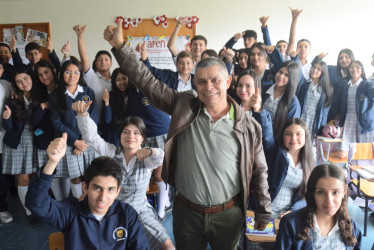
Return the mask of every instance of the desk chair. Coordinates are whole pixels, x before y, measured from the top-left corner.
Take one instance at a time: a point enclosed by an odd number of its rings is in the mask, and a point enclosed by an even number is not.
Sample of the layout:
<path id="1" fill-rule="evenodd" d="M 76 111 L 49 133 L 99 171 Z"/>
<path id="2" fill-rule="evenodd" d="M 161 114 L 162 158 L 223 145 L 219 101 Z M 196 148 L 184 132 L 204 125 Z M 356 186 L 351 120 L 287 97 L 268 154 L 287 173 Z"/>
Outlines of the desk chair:
<path id="1" fill-rule="evenodd" d="M 367 220 L 369 208 L 368 209 L 369 200 L 374 200 L 374 172 L 365 169 L 365 165 L 353 165 L 351 161 L 356 160 L 358 164 L 364 160 L 374 160 L 374 152 L 373 143 L 351 143 L 350 146 L 348 155 L 349 161 L 349 172 L 350 180 L 348 185 L 352 191 L 354 186 L 356 187 L 358 196 L 365 200 L 365 209 L 364 228 L 364 232 L 363 236 L 366 236 L 367 232 Z"/>
<path id="2" fill-rule="evenodd" d="M 49 249 L 52 250 L 64 250 L 64 234 L 61 232 L 54 232 L 56 233 L 51 233 L 49 236 Z"/>
<path id="3" fill-rule="evenodd" d="M 157 198 L 156 196 L 158 192 L 159 192 L 158 187 L 155 181 L 154 177 L 153 176 L 150 180 L 150 182 L 148 186 L 146 194 L 148 195 L 146 196 L 151 195 L 153 195 L 154 202 L 154 206 L 156 209 L 157 202 Z"/>

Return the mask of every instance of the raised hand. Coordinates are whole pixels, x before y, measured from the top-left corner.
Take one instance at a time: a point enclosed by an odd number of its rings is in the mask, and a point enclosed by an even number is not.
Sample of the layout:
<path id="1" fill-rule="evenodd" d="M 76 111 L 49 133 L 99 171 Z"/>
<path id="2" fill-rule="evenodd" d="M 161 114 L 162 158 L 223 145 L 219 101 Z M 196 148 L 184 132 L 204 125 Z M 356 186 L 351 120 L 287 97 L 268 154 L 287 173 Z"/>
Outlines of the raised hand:
<path id="1" fill-rule="evenodd" d="M 184 25 L 186 23 L 187 17 L 178 17 L 177 20 L 177 24 L 180 25 Z"/>
<path id="2" fill-rule="evenodd" d="M 16 50 L 17 42 L 15 36 L 12 36 L 11 41 L 10 39 L 9 45 L 10 49 L 14 51 Z"/>
<path id="3" fill-rule="evenodd" d="M 123 20 L 121 18 L 116 26 L 112 25 L 107 26 L 107 27 L 104 31 L 104 39 L 108 41 L 111 46 L 118 50 L 122 48 L 124 44 L 123 32 L 122 28 L 122 24 Z"/>
<path id="4" fill-rule="evenodd" d="M 62 137 L 54 139 L 49 145 L 47 149 L 47 154 L 51 163 L 55 163 L 57 166 L 57 164 L 65 154 L 66 153 L 66 149 L 67 143 L 66 144 L 67 138 L 67 133 L 63 133 L 62 136 Z M 53 172 L 54 168 L 52 171 Z"/>
<path id="5" fill-rule="evenodd" d="M 77 35 L 78 36 L 84 35 L 83 34 L 85 30 L 87 25 L 77 25 L 73 27 L 73 29 Z"/>
<path id="6" fill-rule="evenodd" d="M 320 60 L 327 56 L 329 53 L 327 52 L 325 53 L 324 52 L 320 53 L 318 56 L 317 54 L 318 59 L 320 59 Z"/>
<path id="7" fill-rule="evenodd" d="M 146 60 L 147 58 L 147 54 L 146 50 L 145 41 L 141 43 L 138 43 L 136 47 L 136 51 L 140 53 L 141 55 L 141 60 Z"/>
<path id="8" fill-rule="evenodd" d="M 92 100 L 88 102 L 87 103 L 83 101 L 78 101 L 73 103 L 72 106 L 72 110 L 78 113 L 78 115 L 83 116 L 87 116 L 88 114 L 88 110 L 91 104 L 92 104 Z"/>
<path id="9" fill-rule="evenodd" d="M 290 7 L 288 8 L 291 10 L 292 18 L 293 19 L 299 18 L 298 17 L 301 13 L 303 10 L 304 9 L 293 9 Z"/>
<path id="10" fill-rule="evenodd" d="M 262 25 L 262 26 L 260 27 L 265 28 L 267 24 L 266 25 L 268 18 L 269 20 L 269 16 L 263 16 L 259 18 L 260 21 Z"/>
<path id="11" fill-rule="evenodd" d="M 6 105 L 5 104 L 5 109 L 3 113 L 3 119 L 7 119 L 6 120 L 10 118 L 11 114 L 11 112 L 10 108 Z"/>
<path id="12" fill-rule="evenodd" d="M 105 106 L 109 106 L 109 103 L 110 97 L 109 93 L 107 89 L 104 89 L 104 92 L 102 98 L 104 102 Z"/>
<path id="13" fill-rule="evenodd" d="M 70 43 L 68 40 L 67 43 L 62 46 L 61 51 L 65 56 L 69 55 L 71 51 Z"/>
<path id="14" fill-rule="evenodd" d="M 53 44 L 50 38 L 51 37 L 48 37 L 47 42 L 47 47 L 48 53 L 52 53 L 53 49 Z"/>
<path id="15" fill-rule="evenodd" d="M 241 38 L 243 37 L 244 33 L 236 33 L 234 36 L 234 40 L 237 41 Z"/>

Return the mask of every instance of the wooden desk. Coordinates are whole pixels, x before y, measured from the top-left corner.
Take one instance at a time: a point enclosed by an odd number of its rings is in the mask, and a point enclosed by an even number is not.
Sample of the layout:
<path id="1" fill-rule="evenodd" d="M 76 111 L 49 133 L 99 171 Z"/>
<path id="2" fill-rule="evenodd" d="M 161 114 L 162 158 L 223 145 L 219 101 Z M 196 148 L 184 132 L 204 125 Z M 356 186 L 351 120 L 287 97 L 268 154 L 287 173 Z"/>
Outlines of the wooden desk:
<path id="1" fill-rule="evenodd" d="M 320 148 L 319 149 L 321 153 L 321 157 L 324 162 L 339 163 L 345 163 L 347 162 L 347 158 L 342 159 L 337 156 L 338 152 L 331 152 L 330 154 L 330 144 L 333 143 L 339 143 L 343 142 L 343 139 L 338 138 L 334 138 L 336 139 L 321 136 L 317 136 L 316 139 L 317 140 L 321 143 L 319 143 Z M 323 143 L 327 143 L 328 145 L 327 151 L 323 151 L 322 141 Z"/>
<path id="2" fill-rule="evenodd" d="M 275 242 L 276 240 L 276 235 L 272 236 L 253 235 L 246 235 L 248 240 L 254 242 Z M 278 232 L 280 220 L 278 219 L 274 219 L 275 227 L 276 234 Z M 246 212 L 246 216 L 249 217 L 254 217 L 254 212 L 252 211 L 247 210 Z"/>

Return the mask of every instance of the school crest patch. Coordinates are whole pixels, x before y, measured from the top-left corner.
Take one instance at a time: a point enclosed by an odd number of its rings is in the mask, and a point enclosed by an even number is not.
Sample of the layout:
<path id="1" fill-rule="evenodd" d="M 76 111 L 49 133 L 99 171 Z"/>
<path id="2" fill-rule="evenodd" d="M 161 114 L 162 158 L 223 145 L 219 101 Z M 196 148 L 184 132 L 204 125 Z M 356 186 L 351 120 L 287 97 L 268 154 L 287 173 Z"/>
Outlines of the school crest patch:
<path id="1" fill-rule="evenodd" d="M 82 102 L 83 100 L 86 104 L 87 103 L 90 101 L 90 97 L 88 95 L 84 95 L 82 98 Z"/>
<path id="2" fill-rule="evenodd" d="M 117 241 L 126 240 L 127 236 L 127 230 L 123 227 L 117 227 L 113 232 L 113 239 L 115 239 Z"/>
<path id="3" fill-rule="evenodd" d="M 142 101 L 143 106 L 148 106 L 149 104 L 148 100 L 145 96 L 144 98 L 143 96 Z"/>

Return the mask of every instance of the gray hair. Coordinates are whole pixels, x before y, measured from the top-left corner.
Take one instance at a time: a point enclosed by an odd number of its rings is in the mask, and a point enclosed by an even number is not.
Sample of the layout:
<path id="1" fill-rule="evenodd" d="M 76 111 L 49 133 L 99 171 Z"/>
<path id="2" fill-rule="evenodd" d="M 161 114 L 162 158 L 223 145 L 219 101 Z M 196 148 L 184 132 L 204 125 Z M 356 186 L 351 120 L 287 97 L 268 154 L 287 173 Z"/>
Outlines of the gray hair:
<path id="1" fill-rule="evenodd" d="M 197 63 L 195 73 L 200 68 L 204 68 L 216 66 L 216 65 L 219 66 L 221 72 L 226 79 L 228 76 L 228 71 L 226 66 L 224 62 L 218 58 L 213 57 L 209 57 L 204 59 L 203 59 Z"/>

